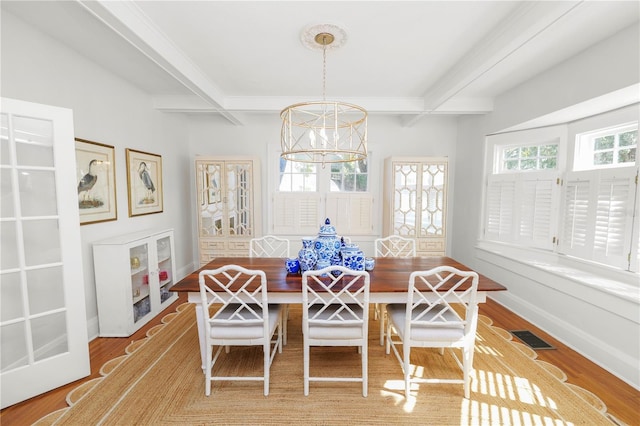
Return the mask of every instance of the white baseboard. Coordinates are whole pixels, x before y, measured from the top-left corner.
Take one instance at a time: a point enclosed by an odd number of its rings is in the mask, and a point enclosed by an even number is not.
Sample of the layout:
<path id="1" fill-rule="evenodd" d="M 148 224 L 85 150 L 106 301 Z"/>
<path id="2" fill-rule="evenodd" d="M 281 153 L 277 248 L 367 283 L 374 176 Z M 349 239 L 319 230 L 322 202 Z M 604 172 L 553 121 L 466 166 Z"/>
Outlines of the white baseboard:
<path id="1" fill-rule="evenodd" d="M 637 360 L 602 341 L 597 339 L 592 335 L 553 315 L 528 301 L 513 295 L 507 291 L 491 296 L 492 299 L 509 309 L 563 343 L 636 389 L 640 391 L 640 366 Z"/>

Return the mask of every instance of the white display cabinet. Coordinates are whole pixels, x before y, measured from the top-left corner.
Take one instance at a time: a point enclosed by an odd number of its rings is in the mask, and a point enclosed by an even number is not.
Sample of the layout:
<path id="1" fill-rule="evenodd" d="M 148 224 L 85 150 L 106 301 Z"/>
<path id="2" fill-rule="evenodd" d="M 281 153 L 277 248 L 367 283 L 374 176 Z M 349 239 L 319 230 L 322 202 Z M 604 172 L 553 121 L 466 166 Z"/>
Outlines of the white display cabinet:
<path id="1" fill-rule="evenodd" d="M 175 282 L 174 238 L 172 230 L 162 230 L 160 231 L 144 231 L 103 240 L 93 244 L 94 262 L 100 333 L 100 337 L 120 337 L 129 336 L 156 316 L 179 297 L 171 289 Z"/>
<path id="2" fill-rule="evenodd" d="M 383 216 L 383 235 L 398 235 L 416 240 L 416 256 L 444 256 L 446 252 L 446 231 L 448 176 L 448 159 L 444 157 L 414 157 L 408 158 L 390 157 L 385 160 L 385 172 L 383 202 L 384 207 Z"/>

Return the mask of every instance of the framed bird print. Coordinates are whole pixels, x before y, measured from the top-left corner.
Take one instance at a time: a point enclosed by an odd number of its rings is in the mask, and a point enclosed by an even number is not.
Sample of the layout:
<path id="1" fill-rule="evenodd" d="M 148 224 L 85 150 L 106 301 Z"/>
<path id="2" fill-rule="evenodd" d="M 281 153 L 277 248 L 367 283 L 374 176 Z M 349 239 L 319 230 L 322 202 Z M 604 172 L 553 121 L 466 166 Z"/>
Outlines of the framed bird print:
<path id="1" fill-rule="evenodd" d="M 162 159 L 160 155 L 148 153 L 131 149 L 126 149 L 127 175 L 127 182 L 129 201 L 129 217 L 157 213 L 163 212 L 162 167 Z"/>
<path id="2" fill-rule="evenodd" d="M 115 158 L 113 146 L 81 139 L 75 137 L 76 167 L 76 174 L 80 225 L 109 221 L 117 219 L 116 191 L 115 182 Z"/>

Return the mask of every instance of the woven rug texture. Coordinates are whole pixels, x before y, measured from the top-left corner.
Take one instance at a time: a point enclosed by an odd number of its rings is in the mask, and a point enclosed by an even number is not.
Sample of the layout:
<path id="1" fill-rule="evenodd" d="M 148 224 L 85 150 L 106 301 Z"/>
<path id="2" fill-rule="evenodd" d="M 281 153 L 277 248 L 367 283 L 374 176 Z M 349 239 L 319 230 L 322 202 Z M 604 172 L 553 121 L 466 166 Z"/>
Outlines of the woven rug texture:
<path id="1" fill-rule="evenodd" d="M 281 354 L 277 354 L 271 367 L 269 396 L 264 397 L 262 381 L 213 382 L 211 396 L 206 397 L 198 343 L 195 309 L 190 305 L 174 315 L 169 322 L 149 337 L 70 407 L 49 418 L 44 418 L 36 424 L 87 425 L 214 425 L 232 424 L 255 425 L 309 424 L 313 425 L 376 424 L 465 425 L 613 425 L 604 414 L 502 335 L 492 325 L 479 321 L 470 399 L 464 399 L 462 384 L 421 384 L 411 399 L 405 399 L 402 370 L 393 353 L 387 355 L 379 344 L 378 323 L 372 319 L 369 328 L 369 376 L 368 397 L 363 397 L 361 383 L 339 383 L 311 382 L 309 396 L 303 396 L 303 363 L 300 306 L 291 305 L 288 327 L 289 339 Z M 311 375 L 321 375 L 327 370 L 333 375 L 358 375 L 360 370 L 360 356 L 355 348 L 311 347 Z M 443 356 L 433 349 L 413 349 L 411 355 L 416 374 L 444 378 L 462 378 L 462 373 L 448 350 Z M 224 374 L 262 375 L 262 350 L 258 347 L 232 347 L 230 353 L 222 355 L 218 372 Z"/>

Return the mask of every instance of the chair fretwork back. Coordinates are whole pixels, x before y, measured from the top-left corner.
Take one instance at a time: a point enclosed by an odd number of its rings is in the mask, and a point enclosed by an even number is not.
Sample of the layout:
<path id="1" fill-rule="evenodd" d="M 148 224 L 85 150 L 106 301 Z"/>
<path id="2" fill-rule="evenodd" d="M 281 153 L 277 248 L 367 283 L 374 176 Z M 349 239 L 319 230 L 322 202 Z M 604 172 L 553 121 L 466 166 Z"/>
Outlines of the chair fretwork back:
<path id="1" fill-rule="evenodd" d="M 375 255 L 378 257 L 416 257 L 416 244 L 414 239 L 406 238 L 396 235 L 392 235 L 384 238 L 379 238 L 375 240 Z"/>
<path id="2" fill-rule="evenodd" d="M 468 320 L 476 317 L 477 303 L 478 274 L 472 271 L 463 271 L 447 266 L 442 266 L 428 271 L 415 271 L 410 276 L 410 290 L 408 295 L 407 318 L 412 325 L 449 327 L 456 326 L 463 326 L 468 331 L 473 325 Z"/>
<path id="3" fill-rule="evenodd" d="M 368 322 L 368 309 L 364 309 L 369 304 L 369 285 L 370 281 L 368 271 L 354 271 L 341 266 L 333 266 L 324 269 L 308 271 L 303 274 L 303 304 L 307 308 L 303 310 L 307 315 L 308 324 L 326 325 L 337 324 L 359 324 Z M 335 274 L 328 273 L 331 269 Z"/>
<path id="4" fill-rule="evenodd" d="M 201 271 L 199 276 L 202 304 L 208 308 L 203 309 L 206 323 L 212 324 L 247 324 L 268 323 L 267 295 L 266 290 L 266 276 L 263 270 L 250 270 L 237 265 L 226 265 L 218 269 Z M 210 311 L 213 305 L 221 305 L 212 316 Z"/>
<path id="5" fill-rule="evenodd" d="M 257 238 L 250 240 L 250 250 L 249 257 L 289 257 L 290 243 L 288 239 L 284 239 L 274 236 L 268 235 L 263 237 Z"/>

